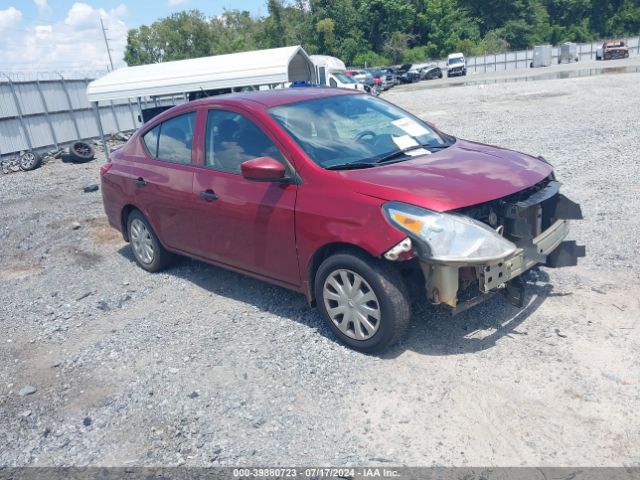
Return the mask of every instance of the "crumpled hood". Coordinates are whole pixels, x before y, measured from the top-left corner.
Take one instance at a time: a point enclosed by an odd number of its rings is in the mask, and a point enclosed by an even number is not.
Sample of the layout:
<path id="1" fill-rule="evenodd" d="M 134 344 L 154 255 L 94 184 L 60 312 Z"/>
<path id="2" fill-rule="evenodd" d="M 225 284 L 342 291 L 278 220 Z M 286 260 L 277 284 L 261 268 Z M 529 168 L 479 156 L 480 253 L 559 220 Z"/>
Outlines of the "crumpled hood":
<path id="1" fill-rule="evenodd" d="M 482 203 L 512 194 L 529 187 L 546 178 L 552 171 L 552 166 L 534 157 L 507 149 L 461 140 L 457 140 L 455 144 L 448 148 L 430 155 L 424 155 L 399 163 L 367 169 L 340 171 L 340 175 L 349 183 L 350 188 L 360 193 L 390 201 L 398 201 L 420 206 L 437 211 L 445 211 Z"/>

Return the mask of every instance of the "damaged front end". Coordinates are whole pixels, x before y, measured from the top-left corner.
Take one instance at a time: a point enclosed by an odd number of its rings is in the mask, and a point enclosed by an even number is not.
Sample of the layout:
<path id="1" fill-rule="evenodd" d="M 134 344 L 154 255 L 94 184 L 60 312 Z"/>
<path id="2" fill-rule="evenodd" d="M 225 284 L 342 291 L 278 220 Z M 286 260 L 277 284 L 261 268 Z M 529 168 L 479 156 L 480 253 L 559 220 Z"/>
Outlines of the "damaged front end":
<path id="1" fill-rule="evenodd" d="M 544 265 L 552 268 L 577 265 L 577 258 L 585 256 L 585 248 L 574 241 L 565 241 L 569 231 L 568 221 L 582 219 L 581 207 L 559 192 L 560 184 L 551 176 L 531 187 L 500 199 L 442 214 L 392 203 L 384 208 L 390 222 L 408 233 L 409 238 L 388 251 L 384 256 L 390 260 L 400 260 L 416 256 L 425 279 L 426 294 L 431 303 L 448 306 L 455 315 L 481 302 L 500 291 L 516 306 L 522 307 L 524 302 L 524 282 L 521 275 L 535 266 Z"/>

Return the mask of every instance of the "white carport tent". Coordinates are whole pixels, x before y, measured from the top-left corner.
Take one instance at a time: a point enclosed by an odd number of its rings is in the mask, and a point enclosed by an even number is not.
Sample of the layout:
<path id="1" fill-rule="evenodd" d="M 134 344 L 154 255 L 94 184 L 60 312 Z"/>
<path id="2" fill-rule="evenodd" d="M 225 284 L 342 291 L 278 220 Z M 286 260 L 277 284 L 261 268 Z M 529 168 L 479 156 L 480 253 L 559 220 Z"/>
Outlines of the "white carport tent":
<path id="1" fill-rule="evenodd" d="M 278 48 L 206 57 L 123 68 L 113 71 L 101 78 L 90 83 L 87 88 L 88 99 L 96 109 L 99 101 L 178 95 L 185 95 L 192 92 L 231 88 L 255 87 L 283 85 L 290 82 L 303 81 L 315 83 L 316 79 L 314 64 L 301 46 L 293 46 Z M 102 126 L 98 125 L 106 151 L 106 147 Z"/>

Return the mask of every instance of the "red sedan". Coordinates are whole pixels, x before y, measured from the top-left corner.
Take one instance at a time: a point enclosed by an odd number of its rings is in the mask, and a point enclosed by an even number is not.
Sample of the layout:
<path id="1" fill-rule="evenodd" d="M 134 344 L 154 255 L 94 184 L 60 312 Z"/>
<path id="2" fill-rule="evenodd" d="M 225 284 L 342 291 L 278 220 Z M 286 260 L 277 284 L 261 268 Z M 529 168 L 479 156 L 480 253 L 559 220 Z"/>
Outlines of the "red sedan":
<path id="1" fill-rule="evenodd" d="M 523 305 L 523 272 L 537 265 L 557 266 L 574 265 L 585 249 L 565 240 L 569 219 L 581 218 L 580 208 L 561 194 L 549 162 L 520 153 L 458 139 L 387 102 L 349 89 L 299 88 L 223 95 L 181 105 L 164 112 L 140 128 L 123 147 L 113 152 L 101 171 L 104 206 L 110 222 L 131 243 L 137 263 L 152 273 L 168 266 L 174 253 L 184 255 L 247 274 L 305 294 L 310 304 L 318 306 L 327 324 L 340 340 L 352 347 L 365 352 L 378 352 L 399 339 L 407 328 L 411 313 L 405 278 L 421 278 L 428 299 L 457 313 L 501 290 L 514 303 Z M 412 269 L 417 275 L 403 275 Z"/>

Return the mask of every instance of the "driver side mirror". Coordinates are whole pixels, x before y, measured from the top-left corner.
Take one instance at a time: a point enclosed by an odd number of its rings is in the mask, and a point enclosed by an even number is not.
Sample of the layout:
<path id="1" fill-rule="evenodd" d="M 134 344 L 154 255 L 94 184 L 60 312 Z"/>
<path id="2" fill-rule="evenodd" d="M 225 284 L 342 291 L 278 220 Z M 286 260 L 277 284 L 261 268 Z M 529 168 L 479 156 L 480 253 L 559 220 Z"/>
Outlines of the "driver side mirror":
<path id="1" fill-rule="evenodd" d="M 271 182 L 282 181 L 286 179 L 286 168 L 281 162 L 271 157 L 260 157 L 243 162 L 240 166 L 243 177 L 249 180 L 267 182 Z"/>

